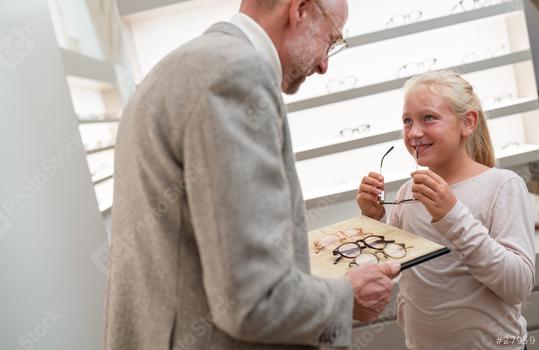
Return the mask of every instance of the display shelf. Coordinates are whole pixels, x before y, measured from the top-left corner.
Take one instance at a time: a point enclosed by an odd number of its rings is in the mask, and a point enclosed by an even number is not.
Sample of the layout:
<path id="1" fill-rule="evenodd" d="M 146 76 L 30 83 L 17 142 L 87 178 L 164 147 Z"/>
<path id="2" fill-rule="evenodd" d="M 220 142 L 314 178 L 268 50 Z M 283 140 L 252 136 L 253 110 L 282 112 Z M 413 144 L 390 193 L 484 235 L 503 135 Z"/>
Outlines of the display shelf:
<path id="1" fill-rule="evenodd" d="M 143 12 L 161 9 L 164 7 L 177 4 L 188 0 L 154 0 L 150 1 L 144 0 L 117 0 L 117 5 L 120 16 L 128 16 Z"/>
<path id="2" fill-rule="evenodd" d="M 117 123 L 121 120 L 118 118 L 111 119 L 113 118 L 109 119 L 93 120 L 83 120 L 79 119 L 79 124 L 95 124 L 112 123 Z"/>
<path id="3" fill-rule="evenodd" d="M 112 178 L 95 185 L 95 190 L 98 203 L 99 209 L 102 213 L 107 211 L 112 207 L 113 197 L 113 180 Z"/>
<path id="4" fill-rule="evenodd" d="M 511 115 L 529 112 L 534 110 L 539 109 L 539 100 L 536 98 L 518 98 L 520 99 L 515 99 L 512 103 L 492 109 L 486 111 L 488 119 L 495 119 Z"/>
<path id="5" fill-rule="evenodd" d="M 402 88 L 403 84 L 411 77 L 405 77 L 392 80 L 361 87 L 326 95 L 311 98 L 287 104 L 287 108 L 289 113 L 322 106 L 368 96 Z M 530 60 L 532 58 L 530 50 L 524 50 L 500 56 L 457 66 L 449 67 L 442 69 L 450 69 L 462 74 L 467 74 L 498 67 L 506 65 L 514 64 Z"/>
<path id="6" fill-rule="evenodd" d="M 110 63 L 80 54 L 76 52 L 64 49 L 60 49 L 62 61 L 63 61 L 65 72 L 69 76 L 77 77 L 92 80 L 109 84 L 112 86 L 116 84 L 116 76 L 114 66 Z"/>
<path id="7" fill-rule="evenodd" d="M 114 174 L 109 172 L 103 175 L 93 177 L 92 180 L 93 184 L 96 185 L 100 184 L 100 183 L 104 182 L 113 178 Z"/>
<path id="8" fill-rule="evenodd" d="M 379 143 L 397 140 L 402 136 L 401 129 L 398 129 L 374 135 L 348 140 L 344 142 L 321 145 L 301 150 L 295 152 L 296 161 L 300 161 L 324 156 L 372 145 Z M 494 119 L 515 114 L 523 113 L 539 109 L 539 100 L 536 98 L 521 98 L 513 100 L 511 105 L 509 104 L 485 111 L 490 119 Z"/>
<path id="9" fill-rule="evenodd" d="M 355 183 L 346 183 L 311 191 L 304 193 L 305 204 L 307 209 L 314 208 L 322 204 L 325 206 L 331 204 L 355 199 L 360 180 L 359 178 Z M 500 151 L 496 161 L 496 166 L 500 168 L 507 168 L 525 164 L 539 159 L 539 145 L 526 144 L 522 144 L 509 149 Z M 409 174 L 395 172 L 384 176 L 386 180 L 385 187 L 385 192 L 398 190 L 409 178 Z"/>
<path id="10" fill-rule="evenodd" d="M 539 145 L 527 144 L 518 144 L 520 145 L 513 146 L 503 150 L 497 150 L 497 157 L 496 166 L 502 168 L 508 168 L 536 161 L 539 157 Z"/>
<path id="11" fill-rule="evenodd" d="M 105 147 L 89 150 L 86 152 L 88 156 L 89 155 L 99 153 L 111 150 L 113 150 L 115 146 L 113 145 Z"/>
<path id="12" fill-rule="evenodd" d="M 355 47 L 379 42 L 418 33 L 442 28 L 481 19 L 509 13 L 523 9 L 522 1 L 511 1 L 499 4 L 463 12 L 421 21 L 405 25 L 390 28 L 374 32 L 363 34 L 346 39 L 351 47 Z"/>

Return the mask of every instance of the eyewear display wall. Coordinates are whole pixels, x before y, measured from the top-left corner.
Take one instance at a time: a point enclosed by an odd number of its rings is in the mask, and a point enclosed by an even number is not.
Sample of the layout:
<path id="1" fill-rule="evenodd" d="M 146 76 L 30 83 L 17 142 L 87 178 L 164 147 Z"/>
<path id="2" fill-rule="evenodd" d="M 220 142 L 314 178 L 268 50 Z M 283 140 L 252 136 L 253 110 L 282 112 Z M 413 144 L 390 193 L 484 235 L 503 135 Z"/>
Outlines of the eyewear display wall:
<path id="1" fill-rule="evenodd" d="M 464 69 L 465 77 L 470 80 L 493 120 L 493 136 L 497 149 L 511 141 L 523 144 L 534 143 L 529 131 L 534 118 L 528 116 L 538 107 L 535 81 L 528 78 L 533 75 L 527 29 L 520 1 L 484 0 L 462 0 L 435 2 L 428 0 L 414 0 L 403 2 L 392 0 L 382 0 L 375 2 L 349 1 L 350 13 L 349 20 L 343 33 L 350 47 L 331 58 L 327 75 L 312 75 L 295 96 L 283 96 L 289 109 L 289 120 L 294 150 L 298 159 L 297 167 L 306 199 L 315 198 L 322 194 L 328 195 L 357 186 L 358 181 L 365 172 L 377 168 L 380 157 L 391 144 L 396 147 L 384 169 L 387 178 L 405 179 L 415 167 L 414 159 L 403 149 L 400 137 L 402 106 L 402 83 L 411 76 L 425 71 L 446 68 Z M 133 37 L 143 76 L 162 56 L 194 36 L 215 21 L 229 18 L 238 6 L 239 0 L 201 0 L 176 6 L 161 17 L 133 16 L 128 19 L 128 27 Z M 177 38 L 159 38 L 153 34 L 164 31 L 181 33 Z"/>
<path id="2" fill-rule="evenodd" d="M 375 84 L 409 77 L 424 72 L 438 69 L 455 67 L 506 55 L 511 53 L 529 49 L 529 43 L 514 42 L 510 40 L 506 22 L 512 17 L 519 20 L 511 20 L 521 28 L 512 28 L 511 31 L 526 36 L 524 16 L 520 11 L 491 17 L 480 20 L 397 38 L 360 46 L 351 47 L 331 59 L 327 73 L 322 76 L 312 76 L 304 85 L 297 94 L 291 96 L 285 95 L 285 102 L 290 103 L 362 87 L 367 87 Z M 458 43 L 458 45 L 447 45 L 447 43 Z M 353 37 L 348 40 L 353 43 Z"/>
<path id="3" fill-rule="evenodd" d="M 74 108 L 79 125 L 79 129 L 83 145 L 87 155 L 87 160 L 91 178 L 100 210 L 104 211 L 110 209 L 112 204 L 112 192 L 114 169 L 114 150 L 122 103 L 118 100 L 119 95 L 113 86 L 97 81 L 72 77 L 68 77 L 68 83 Z"/>

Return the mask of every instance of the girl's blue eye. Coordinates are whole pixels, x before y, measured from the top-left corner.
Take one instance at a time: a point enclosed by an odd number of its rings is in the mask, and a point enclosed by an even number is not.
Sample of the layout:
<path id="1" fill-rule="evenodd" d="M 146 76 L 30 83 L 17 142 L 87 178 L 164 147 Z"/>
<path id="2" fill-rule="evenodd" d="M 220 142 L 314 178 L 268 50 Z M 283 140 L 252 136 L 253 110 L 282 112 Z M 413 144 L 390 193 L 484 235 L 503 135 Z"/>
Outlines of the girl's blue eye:
<path id="1" fill-rule="evenodd" d="M 404 118 L 403 120 L 403 124 L 406 125 L 410 125 L 412 124 L 412 120 L 409 118 Z"/>
<path id="2" fill-rule="evenodd" d="M 434 116 L 430 115 L 425 115 L 424 117 L 424 121 L 431 121 L 435 119 Z"/>

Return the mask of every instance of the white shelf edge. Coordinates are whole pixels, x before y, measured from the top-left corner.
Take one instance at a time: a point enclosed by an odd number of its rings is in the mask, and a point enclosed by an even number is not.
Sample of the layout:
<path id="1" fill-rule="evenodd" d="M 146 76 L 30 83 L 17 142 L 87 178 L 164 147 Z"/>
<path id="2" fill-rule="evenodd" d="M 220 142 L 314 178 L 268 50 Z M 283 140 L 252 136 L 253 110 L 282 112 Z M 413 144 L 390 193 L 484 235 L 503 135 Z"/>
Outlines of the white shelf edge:
<path id="1" fill-rule="evenodd" d="M 113 172 L 94 180 L 92 178 L 93 185 L 95 186 L 107 181 L 114 178 L 114 174 Z"/>
<path id="2" fill-rule="evenodd" d="M 329 155 L 385 142 L 397 140 L 401 137 L 401 129 L 397 129 L 379 134 L 345 141 L 299 151 L 295 152 L 296 161 L 301 161 Z M 488 110 L 486 112 L 490 120 L 516 114 L 523 113 L 539 109 L 539 99 L 527 99 L 507 106 L 499 107 Z"/>
<path id="3" fill-rule="evenodd" d="M 115 148 L 115 145 L 111 145 L 113 146 L 109 146 L 96 149 L 86 151 L 86 154 L 89 155 L 90 155 L 107 151 L 112 150 Z"/>
<path id="4" fill-rule="evenodd" d="M 131 16 L 145 12 L 154 10 L 158 10 L 168 6 L 188 1 L 189 0 L 154 0 L 150 1 L 146 0 L 117 0 L 117 6 L 120 16 Z"/>
<path id="5" fill-rule="evenodd" d="M 116 123 L 120 122 L 120 121 L 119 117 L 118 119 L 112 119 L 94 120 L 84 120 L 78 119 L 78 124 L 81 125 L 86 125 L 101 124 L 112 123 Z"/>
<path id="6" fill-rule="evenodd" d="M 343 91 L 335 93 L 310 98 L 299 101 L 288 103 L 287 106 L 288 113 L 291 113 L 341 102 L 400 89 L 410 77 L 405 77 L 392 80 Z M 523 62 L 532 59 L 531 50 L 524 50 L 488 59 L 470 63 L 441 69 L 448 69 L 453 70 L 461 74 L 467 74 L 517 63 Z"/>
<path id="7" fill-rule="evenodd" d="M 363 34 L 352 37 L 346 40 L 350 43 L 350 48 L 397 38 L 423 32 L 442 28 L 454 25 L 473 21 L 522 10 L 523 6 L 522 1 L 517 0 L 468 11 L 429 19 L 405 25 Z"/>
<path id="8" fill-rule="evenodd" d="M 116 85 L 116 77 L 114 67 L 111 63 L 80 54 L 76 52 L 64 49 L 60 49 L 61 57 L 65 71 L 67 76 L 71 76 L 91 80 L 102 83 L 108 84 L 112 86 Z"/>
<path id="9" fill-rule="evenodd" d="M 308 210 L 311 209 L 341 202 L 354 199 L 356 195 L 359 182 L 356 184 L 347 186 L 348 188 L 342 191 L 334 193 L 328 193 L 324 195 L 320 195 L 312 198 L 308 198 L 304 200 L 305 206 Z M 496 161 L 496 166 L 500 168 L 506 168 L 520 165 L 539 160 L 539 145 L 533 149 L 498 158 Z M 385 185 L 385 191 L 392 191 L 396 190 L 409 179 L 409 177 L 405 177 L 389 181 Z"/>

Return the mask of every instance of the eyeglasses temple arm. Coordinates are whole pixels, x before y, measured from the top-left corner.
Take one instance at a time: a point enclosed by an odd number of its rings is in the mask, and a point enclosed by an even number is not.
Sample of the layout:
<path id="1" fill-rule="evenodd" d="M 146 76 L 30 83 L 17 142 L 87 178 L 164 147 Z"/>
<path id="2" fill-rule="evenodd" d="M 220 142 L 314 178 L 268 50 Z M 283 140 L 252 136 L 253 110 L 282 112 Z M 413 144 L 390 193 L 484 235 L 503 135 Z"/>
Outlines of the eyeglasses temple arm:
<path id="1" fill-rule="evenodd" d="M 380 171 L 379 173 L 381 176 L 382 172 L 382 168 L 384 159 L 394 148 L 394 146 L 391 146 L 390 148 L 383 156 L 380 163 Z M 385 201 L 385 191 L 382 191 L 379 196 L 379 200 L 384 201 Z"/>
<path id="2" fill-rule="evenodd" d="M 384 154 L 381 160 L 380 167 L 380 175 L 382 172 L 382 168 L 384 159 L 394 148 L 394 146 L 391 146 L 389 150 Z"/>

